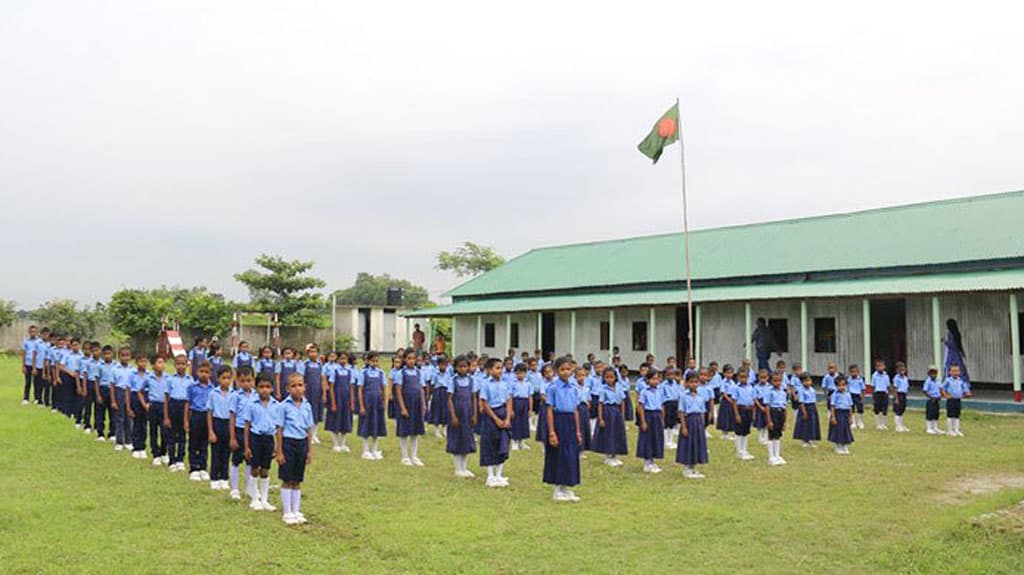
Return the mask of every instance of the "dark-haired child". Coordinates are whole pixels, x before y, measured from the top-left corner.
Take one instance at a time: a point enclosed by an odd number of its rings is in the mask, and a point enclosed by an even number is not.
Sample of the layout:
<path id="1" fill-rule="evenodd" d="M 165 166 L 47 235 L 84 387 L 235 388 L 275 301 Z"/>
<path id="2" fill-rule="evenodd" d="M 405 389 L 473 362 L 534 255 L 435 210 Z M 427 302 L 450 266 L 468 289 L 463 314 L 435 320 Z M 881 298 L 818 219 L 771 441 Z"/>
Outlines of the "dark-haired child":
<path id="1" fill-rule="evenodd" d="M 647 385 L 638 397 L 637 414 L 640 425 L 640 431 L 638 435 L 636 456 L 644 461 L 643 471 L 647 473 L 660 473 L 661 469 L 654 461 L 664 458 L 664 401 L 660 390 L 661 376 L 657 371 L 653 370 L 648 373 Z"/>
<path id="2" fill-rule="evenodd" d="M 890 377 L 886 371 L 886 365 L 884 361 L 880 360 L 875 360 L 875 369 L 871 377 L 871 385 L 873 389 L 872 400 L 873 398 L 873 411 L 876 418 L 876 430 L 888 430 L 887 421 L 889 402 L 889 389 L 891 386 L 891 381 Z"/>
<path id="3" fill-rule="evenodd" d="M 297 372 L 299 368 L 299 363 L 295 357 L 295 350 L 290 347 L 285 347 L 282 351 L 282 358 L 275 368 L 275 375 L 274 396 L 278 402 L 288 395 L 287 388 L 287 380 L 290 375 Z"/>
<path id="4" fill-rule="evenodd" d="M 624 421 L 631 421 L 635 420 L 633 402 L 631 396 L 631 385 L 629 377 L 629 367 L 625 364 L 621 364 L 617 367 L 619 376 L 616 388 L 623 393 L 624 398 L 623 409 L 623 417 Z"/>
<path id="5" fill-rule="evenodd" d="M 446 401 L 449 412 L 446 451 L 452 455 L 456 477 L 471 478 L 475 476 L 468 468 L 468 455 L 476 451 L 475 438 L 473 431 L 476 421 L 476 410 L 473 404 L 473 379 L 469 374 L 469 360 L 464 356 L 459 356 L 454 359 L 455 374 L 447 380 L 448 391 Z"/>
<path id="6" fill-rule="evenodd" d="M 771 388 L 767 369 L 759 369 L 757 375 L 757 383 L 753 386 L 754 390 L 755 408 L 753 423 L 753 427 L 758 430 L 758 443 L 764 445 L 768 445 L 767 408 L 767 399 Z"/>
<path id="7" fill-rule="evenodd" d="M 827 440 L 835 445 L 836 454 L 849 455 L 849 445 L 854 442 L 853 427 L 850 422 L 853 399 L 847 389 L 847 378 L 840 374 L 835 377 L 834 382 L 837 390 L 829 396 L 830 422 Z"/>
<path id="8" fill-rule="evenodd" d="M 932 435 L 943 435 L 944 433 L 938 427 L 939 414 L 941 405 L 942 392 L 941 385 L 938 381 L 938 370 L 934 365 L 928 368 L 927 377 L 923 383 L 922 390 L 926 398 L 926 410 L 925 414 L 926 424 L 926 433 Z"/>
<path id="9" fill-rule="evenodd" d="M 352 432 L 353 424 L 353 407 L 354 399 L 351 394 L 352 372 L 337 359 L 328 370 L 325 365 L 328 388 L 328 410 L 325 420 L 325 429 L 332 434 L 333 451 L 339 453 L 350 453 L 350 449 L 346 444 L 347 435 Z M 339 354 L 338 358 L 346 356 Z"/>
<path id="10" fill-rule="evenodd" d="M 255 487 L 257 474 L 250 475 L 250 467 L 247 463 L 244 435 L 249 408 L 256 398 L 257 394 L 253 389 L 253 371 L 248 368 L 240 368 L 236 374 L 236 389 L 232 392 L 229 408 L 229 444 L 231 451 L 231 457 L 229 469 L 229 481 L 230 497 L 234 500 L 240 500 L 239 481 L 241 476 L 246 480 L 246 494 L 252 499 L 259 499 Z M 276 374 L 263 371 L 258 376 L 260 380 L 265 382 L 269 389 L 268 393 L 272 395 L 274 388 L 274 378 Z M 264 435 L 274 435 L 272 431 L 265 431 Z M 266 456 L 272 458 L 272 448 Z"/>
<path id="11" fill-rule="evenodd" d="M 735 440 L 735 435 L 734 431 L 735 423 L 735 402 L 734 389 L 736 385 L 734 368 L 729 364 L 724 365 L 721 375 L 716 374 L 716 377 L 720 377 L 720 382 L 719 387 L 720 391 L 718 412 L 716 420 L 716 427 L 721 433 L 721 438 L 727 440 Z"/>
<path id="12" fill-rule="evenodd" d="M 96 393 L 97 399 L 95 411 L 94 426 L 97 433 L 97 440 L 102 442 L 114 437 L 116 412 L 111 408 L 112 402 L 117 400 L 114 392 L 114 368 L 116 364 L 113 359 L 113 348 L 107 345 L 102 348 L 100 361 L 98 367 L 98 376 Z"/>
<path id="13" fill-rule="evenodd" d="M 262 346 L 259 351 L 259 359 L 256 360 L 254 368 L 254 378 L 262 375 L 270 377 L 272 382 L 277 372 L 277 363 L 274 358 L 274 350 L 269 346 Z"/>
<path id="14" fill-rule="evenodd" d="M 544 483 L 554 486 L 553 500 L 560 502 L 577 502 L 580 498 L 570 489 L 580 483 L 579 450 L 583 440 L 584 429 L 580 420 L 579 399 L 579 387 L 572 381 L 573 369 L 571 361 L 565 357 L 561 357 L 552 364 L 545 365 L 542 373 L 558 373 L 546 390 L 545 421 L 543 427 L 547 430 L 543 476 Z M 543 426 L 538 424 L 538 430 Z"/>
<path id="15" fill-rule="evenodd" d="M 298 373 L 303 376 L 303 385 L 305 396 L 313 415 L 315 427 L 319 425 L 323 418 L 324 408 L 327 393 L 326 382 L 326 377 L 323 366 L 320 362 L 318 345 L 310 344 L 306 350 L 306 359 L 298 365 Z M 313 444 L 319 444 L 320 441 L 315 428 L 312 437 Z"/>
<path id="16" fill-rule="evenodd" d="M 602 374 L 602 383 L 598 400 L 598 420 L 594 440 L 594 451 L 605 454 L 605 464 L 611 467 L 616 467 L 624 465 L 618 456 L 628 454 L 626 431 L 623 414 L 625 399 L 625 395 L 619 385 L 618 375 L 614 367 L 607 367 Z"/>
<path id="17" fill-rule="evenodd" d="M 860 375 L 859 365 L 853 364 L 848 367 L 847 388 L 853 401 L 853 408 L 851 411 L 851 425 L 855 426 L 859 429 L 864 429 L 863 416 L 864 406 L 863 397 L 866 387 L 865 379 Z"/>
<path id="18" fill-rule="evenodd" d="M 692 479 L 703 479 L 704 475 L 695 469 L 695 465 L 708 464 L 707 439 L 705 432 L 705 414 L 707 410 L 706 397 L 697 392 L 700 379 L 699 375 L 691 371 L 685 381 L 685 392 L 680 396 L 679 409 L 682 420 L 676 458 L 676 462 L 684 465 L 683 476 Z"/>
<path id="19" fill-rule="evenodd" d="M 679 424 L 679 401 L 682 395 L 683 388 L 678 379 L 679 373 L 673 368 L 666 368 L 664 380 L 659 388 L 663 399 L 664 411 L 664 435 L 665 449 L 678 449 L 676 440 Z M 698 374 L 694 369 L 693 374 Z M 688 369 L 687 374 L 692 373 Z"/>
<path id="20" fill-rule="evenodd" d="M 784 465 L 788 462 L 781 457 L 781 438 L 784 432 L 787 415 L 786 409 L 789 402 L 787 393 L 782 387 L 782 373 L 777 372 L 772 374 L 771 387 L 766 397 L 765 414 L 768 431 L 768 437 L 769 465 L 773 466 Z"/>
<path id="21" fill-rule="evenodd" d="M 554 383 L 554 361 L 548 361 L 541 369 L 541 387 L 539 413 L 537 425 L 535 433 L 535 440 L 539 442 L 543 445 L 547 443 L 548 437 L 547 412 L 547 400 L 546 396 L 548 388 Z"/>
<path id="22" fill-rule="evenodd" d="M 163 426 L 164 418 L 164 403 L 167 392 L 167 377 L 164 372 L 166 363 L 162 356 L 155 356 L 152 362 L 152 371 L 145 383 L 144 392 L 140 394 L 140 399 L 144 400 L 142 407 L 145 413 L 145 421 L 144 425 L 148 423 L 148 429 L 153 466 L 159 466 L 167 462 L 167 446 L 168 430 Z"/>
<path id="23" fill-rule="evenodd" d="M 359 410 L 358 435 L 362 439 L 363 447 L 362 460 L 379 460 L 384 458 L 379 444 L 380 438 L 387 436 L 386 421 L 386 402 L 385 389 L 387 384 L 384 372 L 378 367 L 379 357 L 376 352 L 370 351 L 366 357 L 366 364 L 357 378 L 357 397 Z"/>
<path id="24" fill-rule="evenodd" d="M 896 374 L 893 378 L 893 386 L 895 393 L 893 400 L 893 407 L 895 427 L 895 431 L 899 433 L 910 431 L 904 424 L 903 419 L 907 403 L 907 395 L 909 392 L 910 384 L 905 363 L 901 362 L 896 362 Z"/>
<path id="25" fill-rule="evenodd" d="M 731 386 L 731 393 L 723 397 L 730 403 L 733 417 L 733 431 L 735 435 L 735 442 L 736 454 L 739 459 L 746 461 L 753 460 L 754 456 L 749 452 L 748 445 L 750 431 L 755 412 L 760 412 L 759 408 L 755 405 L 757 396 L 755 388 L 744 377 Z M 731 366 L 726 366 L 727 375 L 731 370 Z"/>
<path id="26" fill-rule="evenodd" d="M 485 367 L 488 377 L 483 382 L 479 391 L 479 410 L 482 421 L 480 425 L 480 466 L 486 468 L 487 472 L 486 486 L 490 488 L 509 486 L 509 480 L 503 474 L 504 463 L 508 459 L 510 438 L 509 433 L 513 416 L 513 399 L 507 382 L 502 380 L 503 372 L 502 362 L 493 358 L 486 362 Z"/>
<path id="27" fill-rule="evenodd" d="M 526 363 L 519 363 L 514 368 L 514 376 L 510 384 L 510 390 L 513 410 L 510 433 L 512 443 L 511 450 L 530 449 L 526 441 L 530 436 L 530 429 L 529 420 L 532 409 L 532 386 L 527 377 L 528 368 Z"/>
<path id="28" fill-rule="evenodd" d="M 287 379 L 289 395 L 277 408 L 276 457 L 279 467 L 279 478 L 282 482 L 281 495 L 283 510 L 283 521 L 289 525 L 307 523 L 306 517 L 301 513 L 301 484 L 304 480 L 305 468 L 312 461 L 313 441 L 316 429 L 316 425 L 310 403 L 305 399 L 304 376 L 297 373 L 292 375 Z"/>
<path id="29" fill-rule="evenodd" d="M 115 422 L 115 451 L 120 451 L 131 448 L 131 436 L 132 432 L 131 425 L 128 415 L 128 410 L 131 400 L 130 396 L 131 392 L 130 380 L 134 369 L 129 363 L 131 356 L 130 350 L 122 347 L 119 351 L 119 363 L 113 367 L 113 388 L 111 404 L 111 408 L 114 412 Z"/>
<path id="30" fill-rule="evenodd" d="M 175 373 L 167 378 L 167 392 L 164 407 L 164 426 L 170 430 L 168 468 L 170 472 L 183 471 L 187 437 L 185 421 L 185 404 L 188 398 L 188 390 L 194 383 L 193 378 L 186 373 L 187 367 L 186 358 L 177 355 L 174 359 Z M 196 368 L 197 374 L 202 367 L 209 378 L 210 365 L 208 361 L 202 360 Z"/>
<path id="31" fill-rule="evenodd" d="M 586 459 L 585 451 L 592 450 L 592 442 L 590 420 L 590 405 L 591 393 L 589 387 L 589 370 L 585 367 L 581 366 L 575 369 L 575 375 L 578 392 L 579 403 L 578 407 L 582 436 L 582 441 L 579 452 L 581 458 Z"/>
<path id="32" fill-rule="evenodd" d="M 193 379 L 197 378 L 197 372 L 199 364 L 208 359 L 207 340 L 203 337 L 196 337 L 195 340 L 194 347 L 188 352 L 188 362 L 190 366 L 190 372 Z"/>
<path id="33" fill-rule="evenodd" d="M 146 389 L 149 383 L 148 358 L 141 354 L 136 357 L 136 369 L 131 375 L 129 379 L 130 394 L 126 405 L 129 424 L 132 431 L 130 435 L 132 446 L 132 457 L 138 459 L 146 459 L 146 437 L 148 424 L 144 406 Z"/>
<path id="34" fill-rule="evenodd" d="M 800 405 L 796 415 L 793 437 L 802 441 L 804 447 L 816 447 L 815 442 L 821 440 L 820 423 L 816 405 L 816 393 L 813 387 L 813 381 L 811 375 L 807 373 L 802 373 L 801 385 L 796 392 L 796 397 Z"/>
<path id="35" fill-rule="evenodd" d="M 233 378 L 232 370 L 222 369 L 218 374 L 217 380 L 218 385 L 208 396 L 208 411 L 206 412 L 208 435 L 211 448 L 210 479 L 210 486 L 212 490 L 229 490 L 228 471 L 231 448 L 230 444 L 231 430 L 231 406 L 233 395 L 231 387 Z M 239 370 L 246 367 L 252 368 L 248 366 L 241 366 Z"/>
<path id="36" fill-rule="evenodd" d="M 434 426 L 434 435 L 439 438 L 444 438 L 449 424 L 449 415 L 448 396 L 451 376 L 447 356 L 440 353 L 437 357 L 437 367 L 430 376 L 428 387 L 430 403 L 426 422 Z"/>
<path id="37" fill-rule="evenodd" d="M 253 367 L 255 361 L 250 351 L 250 347 L 248 342 L 243 340 L 238 344 L 238 351 L 232 359 L 231 367 L 235 372 L 241 367 Z M 218 381 L 219 379 L 219 370 L 218 372 Z"/>
<path id="38" fill-rule="evenodd" d="M 197 382 L 189 386 L 187 392 L 187 398 L 184 403 L 184 431 L 188 435 L 189 465 L 190 470 L 189 479 L 193 481 L 205 481 L 210 479 L 207 469 L 209 446 L 209 430 L 207 424 L 207 413 L 209 409 L 209 395 L 213 387 L 211 379 L 211 366 L 205 366 L 201 364 L 198 370 L 199 378 Z M 219 366 L 218 375 L 221 369 L 226 366 Z"/>
<path id="39" fill-rule="evenodd" d="M 422 372 L 416 365 L 417 356 L 410 348 L 405 355 L 405 366 L 397 373 L 397 380 L 393 382 L 395 387 L 395 393 L 398 404 L 397 429 L 396 433 L 400 439 L 400 445 L 403 465 L 424 467 L 424 462 L 418 458 L 419 437 L 425 434 L 424 417 L 425 394 Z"/>
<path id="40" fill-rule="evenodd" d="M 949 374 L 943 382 L 941 392 L 947 403 L 947 435 L 960 437 L 964 436 L 960 428 L 961 405 L 963 397 L 970 397 L 971 391 L 968 381 L 961 378 L 961 367 L 957 364 L 951 364 L 948 369 Z"/>
<path id="41" fill-rule="evenodd" d="M 209 362 L 211 369 L 211 377 L 215 370 L 217 370 L 224 365 L 223 350 L 221 346 L 217 343 L 210 343 L 207 362 Z M 198 371 L 194 379 L 198 380 Z"/>
<path id="42" fill-rule="evenodd" d="M 272 396 L 274 389 L 274 380 L 262 373 L 257 383 L 256 399 L 244 403 L 240 415 L 244 428 L 243 432 L 244 456 L 252 473 L 246 477 L 247 491 L 251 499 L 250 508 L 268 511 L 275 511 L 276 507 L 269 503 L 269 470 L 276 451 L 275 441 L 279 404 Z M 238 490 L 236 481 L 233 493 Z"/>

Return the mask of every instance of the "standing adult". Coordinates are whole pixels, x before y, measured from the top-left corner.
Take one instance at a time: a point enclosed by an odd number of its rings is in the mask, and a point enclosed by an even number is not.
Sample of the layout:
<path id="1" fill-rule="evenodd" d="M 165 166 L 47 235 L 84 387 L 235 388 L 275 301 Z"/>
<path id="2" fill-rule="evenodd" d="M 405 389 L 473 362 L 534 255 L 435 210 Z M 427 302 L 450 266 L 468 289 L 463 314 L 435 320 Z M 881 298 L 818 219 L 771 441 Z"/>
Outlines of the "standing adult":
<path id="1" fill-rule="evenodd" d="M 947 331 L 944 342 L 945 348 L 944 375 L 948 378 L 951 365 L 958 365 L 960 368 L 960 378 L 969 384 L 970 380 L 964 358 L 966 354 L 963 347 L 961 334 L 955 319 L 949 318 L 946 323 Z"/>
<path id="2" fill-rule="evenodd" d="M 758 370 L 763 369 L 771 371 L 770 360 L 770 355 L 776 348 L 776 344 L 773 332 L 768 327 L 765 318 L 759 317 L 756 321 L 756 327 L 752 335 L 751 341 L 754 345 L 758 364 Z"/>
<path id="3" fill-rule="evenodd" d="M 432 350 L 432 354 L 436 356 L 445 353 L 446 349 L 446 343 L 444 337 L 439 332 L 435 337 L 433 344 Z"/>
<path id="4" fill-rule="evenodd" d="M 424 350 L 425 340 L 425 334 L 421 329 L 419 323 L 414 324 L 414 330 L 412 335 L 412 339 L 413 347 L 417 352 L 421 352 Z"/>

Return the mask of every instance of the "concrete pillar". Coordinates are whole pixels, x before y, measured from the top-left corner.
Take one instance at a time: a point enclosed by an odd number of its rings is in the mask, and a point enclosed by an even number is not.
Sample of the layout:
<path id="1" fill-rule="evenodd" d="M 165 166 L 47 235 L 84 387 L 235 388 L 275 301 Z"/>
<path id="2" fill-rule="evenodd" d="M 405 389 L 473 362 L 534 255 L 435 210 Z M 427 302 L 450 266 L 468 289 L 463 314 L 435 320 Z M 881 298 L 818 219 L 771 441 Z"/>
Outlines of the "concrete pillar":
<path id="1" fill-rule="evenodd" d="M 512 347 L 511 342 L 511 314 L 507 313 L 505 319 L 505 352 Z"/>
<path id="2" fill-rule="evenodd" d="M 864 345 L 863 358 L 863 362 L 861 366 L 861 372 L 865 377 L 869 378 L 872 372 L 871 357 L 871 329 L 870 306 L 870 301 L 865 298 L 862 302 L 863 332 Z"/>
<path id="3" fill-rule="evenodd" d="M 649 310 L 648 335 L 648 353 L 657 356 L 656 347 L 656 317 L 655 308 L 651 307 Z"/>
<path id="4" fill-rule="evenodd" d="M 371 310 L 371 349 L 381 349 L 383 341 L 383 308 L 379 313 L 380 321 L 375 321 L 377 314 L 377 310 Z M 412 347 L 412 339 L 411 318 L 406 317 L 406 342 L 403 347 Z M 375 341 L 380 343 L 372 343 Z"/>
<path id="5" fill-rule="evenodd" d="M 745 351 L 745 359 L 748 361 L 752 361 L 752 354 L 751 350 L 752 346 L 751 342 L 752 334 L 751 321 L 752 323 L 752 312 L 750 303 L 744 303 L 744 318 L 745 316 L 744 325 L 744 342 L 743 346 Z"/>
<path id="6" fill-rule="evenodd" d="M 476 343 L 475 350 L 477 355 L 480 355 L 482 348 L 482 316 L 478 315 L 477 317 L 476 338 Z"/>
<path id="7" fill-rule="evenodd" d="M 802 300 L 800 310 L 800 327 L 801 349 L 801 364 L 804 370 L 808 370 L 808 312 L 806 300 Z"/>
<path id="8" fill-rule="evenodd" d="M 609 363 L 613 356 L 613 352 L 615 345 L 615 313 L 614 309 L 609 310 Z"/>
<path id="9" fill-rule="evenodd" d="M 942 337 L 940 301 L 936 295 L 931 298 L 932 318 L 932 323 L 933 363 L 942 375 Z"/>
<path id="10" fill-rule="evenodd" d="M 701 360 L 701 334 L 702 312 L 702 306 L 699 304 L 695 304 L 695 318 L 693 331 L 694 335 L 694 358 L 699 368 L 702 365 Z"/>
<path id="11" fill-rule="evenodd" d="M 576 314 L 575 310 L 570 312 L 570 349 L 569 353 L 574 358 L 576 358 Z"/>
<path id="12" fill-rule="evenodd" d="M 448 354 L 451 358 L 459 354 L 458 349 L 456 345 L 456 316 L 451 316 L 450 320 L 451 334 L 451 347 Z"/>
<path id="13" fill-rule="evenodd" d="M 542 313 L 537 313 L 536 320 L 536 344 L 535 349 L 542 349 L 542 330 L 543 320 Z"/>
<path id="14" fill-rule="evenodd" d="M 1009 294 L 1009 305 L 1011 336 L 1011 352 L 1012 374 L 1012 382 L 1014 394 L 1014 402 L 1022 402 L 1021 362 L 1019 355 L 1020 346 L 1019 307 L 1018 299 L 1016 293 Z"/>

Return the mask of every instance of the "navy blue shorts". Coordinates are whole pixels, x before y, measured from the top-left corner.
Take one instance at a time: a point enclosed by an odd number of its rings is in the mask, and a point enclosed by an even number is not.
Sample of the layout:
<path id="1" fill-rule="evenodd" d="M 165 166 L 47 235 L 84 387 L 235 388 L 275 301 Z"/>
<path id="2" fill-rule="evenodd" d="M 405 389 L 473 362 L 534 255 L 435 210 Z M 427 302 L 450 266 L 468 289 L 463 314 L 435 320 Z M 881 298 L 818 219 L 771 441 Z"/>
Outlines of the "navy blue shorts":
<path id="1" fill-rule="evenodd" d="M 272 463 L 274 452 L 274 435 L 261 435 L 250 432 L 249 441 L 249 447 L 251 451 L 250 468 L 269 469 Z M 303 454 L 303 467 L 305 462 L 305 457 Z"/>
<path id="2" fill-rule="evenodd" d="M 282 450 L 285 458 L 285 463 L 279 466 L 278 478 L 282 481 L 287 482 L 302 482 L 304 479 L 304 475 L 308 450 L 308 439 L 283 438 Z"/>

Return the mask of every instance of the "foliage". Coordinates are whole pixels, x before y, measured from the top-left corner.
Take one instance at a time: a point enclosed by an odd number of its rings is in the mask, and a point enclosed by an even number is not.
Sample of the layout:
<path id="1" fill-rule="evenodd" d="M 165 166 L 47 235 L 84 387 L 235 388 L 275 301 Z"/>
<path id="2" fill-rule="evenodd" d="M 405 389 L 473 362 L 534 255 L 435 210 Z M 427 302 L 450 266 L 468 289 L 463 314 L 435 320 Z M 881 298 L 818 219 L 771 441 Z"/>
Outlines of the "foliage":
<path id="1" fill-rule="evenodd" d="M 0 327 L 4 327 L 12 325 L 17 315 L 15 307 L 15 302 L 11 300 L 7 300 L 0 298 Z"/>
<path id="2" fill-rule="evenodd" d="M 113 293 L 109 308 L 111 325 L 117 331 L 133 338 L 137 338 L 158 335 L 164 316 L 170 321 L 175 319 L 183 326 L 207 335 L 224 334 L 230 327 L 232 312 L 231 306 L 222 295 L 209 292 L 205 287 L 190 288 L 170 287 L 161 287 L 153 290 L 126 289 Z"/>
<path id="3" fill-rule="evenodd" d="M 58 299 L 47 302 L 32 312 L 31 317 L 42 327 L 49 327 L 52 332 L 74 337 L 91 338 L 95 336 L 97 329 L 107 318 L 108 309 L 102 304 L 98 303 L 92 307 L 84 306 L 80 307 L 76 301 L 68 299 Z"/>
<path id="4" fill-rule="evenodd" d="M 450 349 L 451 338 L 452 334 L 451 318 L 444 318 L 438 317 L 431 320 L 434 332 L 434 337 L 441 335 L 448 346 L 449 353 L 453 353 L 455 351 Z M 429 348 L 433 346 L 433 341 L 427 342 Z"/>
<path id="5" fill-rule="evenodd" d="M 429 295 L 426 289 L 407 280 L 394 278 L 387 274 L 376 276 L 366 272 L 360 272 L 357 276 L 355 283 L 348 288 L 335 292 L 338 304 L 351 305 L 386 305 L 386 295 L 388 287 L 398 287 L 404 290 L 403 307 L 421 307 L 429 301 Z"/>
<path id="6" fill-rule="evenodd" d="M 354 351 L 358 342 L 358 339 L 348 334 L 344 334 L 337 337 L 334 342 L 333 350 L 340 351 Z"/>
<path id="7" fill-rule="evenodd" d="M 438 253 L 436 269 L 453 272 L 457 277 L 474 276 L 483 273 L 502 265 L 506 260 L 491 247 L 480 245 L 470 241 L 465 241 L 453 251 L 442 251 Z"/>
<path id="8" fill-rule="evenodd" d="M 262 254 L 254 259 L 260 269 L 249 269 L 234 275 L 235 279 L 248 287 L 250 294 L 250 304 L 246 307 L 250 311 L 269 313 L 278 313 L 280 322 L 285 325 L 296 325 L 312 327 L 321 327 L 324 323 L 323 309 L 325 304 L 321 294 L 315 290 L 325 287 L 326 283 L 322 279 L 306 275 L 315 265 L 313 261 L 285 260 L 280 257 Z"/>

